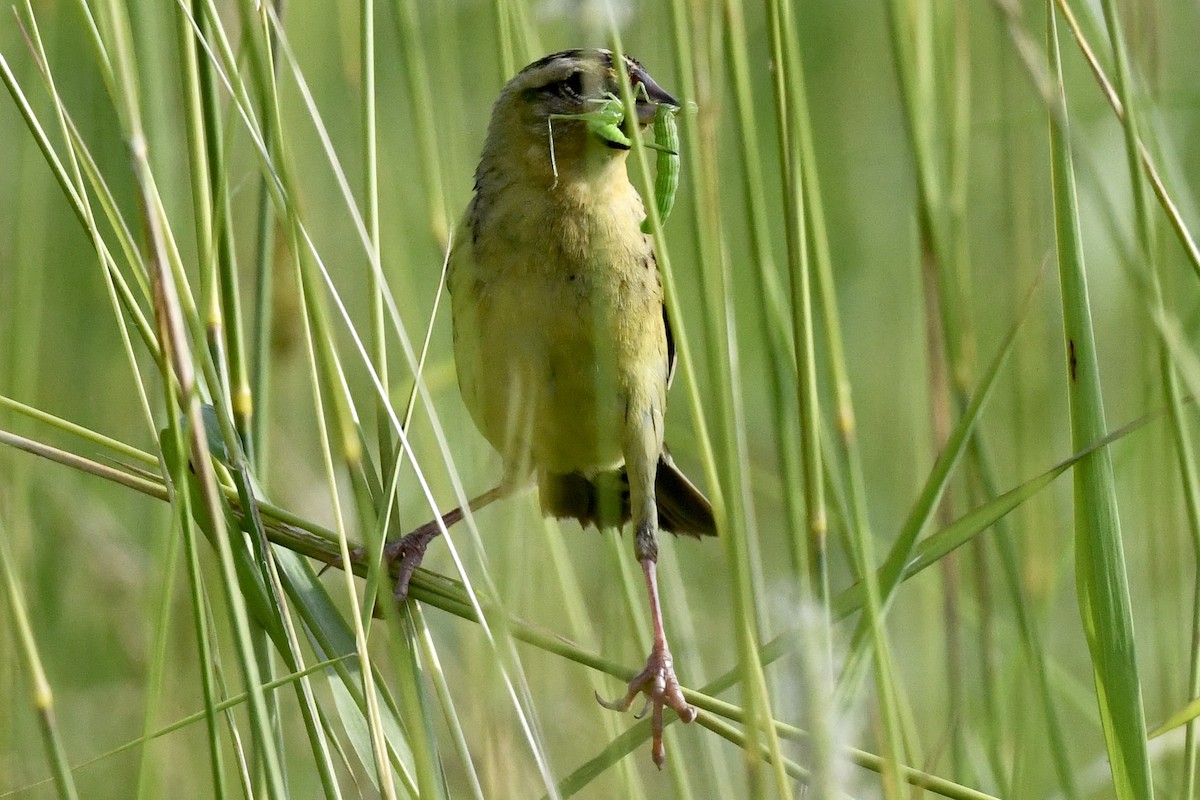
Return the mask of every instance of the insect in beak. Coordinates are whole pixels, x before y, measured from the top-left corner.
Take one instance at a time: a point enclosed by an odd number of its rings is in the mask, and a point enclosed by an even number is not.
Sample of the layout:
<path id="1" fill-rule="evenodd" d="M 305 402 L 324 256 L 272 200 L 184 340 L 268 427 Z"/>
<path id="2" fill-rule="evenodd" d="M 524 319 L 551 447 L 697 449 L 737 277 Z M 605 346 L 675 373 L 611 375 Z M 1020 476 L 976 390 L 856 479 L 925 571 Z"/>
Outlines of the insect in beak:
<path id="1" fill-rule="evenodd" d="M 654 122 L 656 110 L 659 104 L 665 104 L 676 108 L 680 107 L 680 102 L 659 86 L 644 69 L 637 67 L 630 71 L 630 77 L 636 100 L 636 109 L 639 125 L 648 125 Z"/>

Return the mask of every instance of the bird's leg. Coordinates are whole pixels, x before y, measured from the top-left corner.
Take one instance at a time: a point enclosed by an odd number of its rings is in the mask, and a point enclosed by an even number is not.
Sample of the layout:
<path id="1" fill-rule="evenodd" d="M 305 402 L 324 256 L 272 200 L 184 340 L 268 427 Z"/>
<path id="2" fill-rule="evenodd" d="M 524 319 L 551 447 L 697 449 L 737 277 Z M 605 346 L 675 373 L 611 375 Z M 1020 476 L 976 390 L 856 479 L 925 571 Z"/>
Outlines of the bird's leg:
<path id="1" fill-rule="evenodd" d="M 673 668 L 673 659 L 668 647 L 664 628 L 656 574 L 657 544 L 651 526 L 640 525 L 634 545 L 645 576 L 649 597 L 653 628 L 653 643 L 645 668 L 629 684 L 625 695 L 612 701 L 606 701 L 597 694 L 597 700 L 608 709 L 627 711 L 639 694 L 646 694 L 652 717 L 652 760 L 661 769 L 665 761 L 665 748 L 663 742 L 664 706 L 672 708 L 684 724 L 693 721 L 697 714 L 696 709 L 687 703 Z"/>
<path id="2" fill-rule="evenodd" d="M 458 522 L 465 516 L 465 508 L 460 506 L 424 524 L 384 547 L 383 557 L 386 564 L 399 563 L 394 595 L 396 601 L 403 601 L 407 596 L 412 575 L 421 562 L 428 544 L 446 529 Z M 502 484 L 468 501 L 467 507 L 473 514 L 496 500 L 506 496 L 512 489 L 506 484 Z M 360 562 L 366 553 L 361 547 L 351 552 L 351 562 Z M 340 559 L 335 563 L 330 562 L 329 566 L 341 566 Z"/>
<path id="3" fill-rule="evenodd" d="M 394 592 L 395 599 L 399 602 L 406 599 L 412 575 L 423 559 L 427 545 L 445 530 L 459 521 L 465 516 L 465 508 L 460 506 L 424 524 L 397 540 L 385 546 L 383 554 L 386 563 L 390 564 L 398 562 L 399 566 Z M 506 495 L 511 490 L 504 483 L 468 501 L 467 508 L 473 513 L 477 512 L 494 501 Z"/>

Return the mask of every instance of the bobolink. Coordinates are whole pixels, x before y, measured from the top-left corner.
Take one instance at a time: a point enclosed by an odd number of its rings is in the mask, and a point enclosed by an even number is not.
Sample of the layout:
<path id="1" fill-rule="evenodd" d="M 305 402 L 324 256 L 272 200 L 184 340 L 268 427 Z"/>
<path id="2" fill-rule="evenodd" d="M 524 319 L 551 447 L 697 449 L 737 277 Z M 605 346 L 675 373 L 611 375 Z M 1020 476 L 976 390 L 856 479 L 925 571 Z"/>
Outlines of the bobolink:
<path id="1" fill-rule="evenodd" d="M 590 133 L 586 122 L 569 117 L 594 111 L 597 103 L 620 93 L 619 80 L 628 81 L 636 98 L 637 124 L 624 123 L 625 136 L 636 136 L 653 118 L 658 104 L 680 105 L 630 57 L 617 64 L 607 50 L 581 49 L 552 54 L 526 67 L 505 86 L 495 103 L 475 181 L 475 192 L 453 243 L 448 280 L 452 306 L 454 353 L 461 394 L 478 428 L 504 459 L 502 485 L 471 502 L 472 509 L 536 481 L 543 513 L 608 528 L 633 521 L 635 549 L 648 585 L 655 638 L 645 670 L 630 683 L 626 695 L 605 706 L 626 711 L 640 692 L 647 694 L 654 718 L 653 760 L 661 767 L 665 759 L 662 737 L 664 705 L 674 709 L 686 723 L 695 717 L 676 678 L 663 627 L 655 571 L 658 529 L 699 537 L 717 533 L 710 504 L 673 463 L 663 448 L 663 416 L 676 358 L 651 239 L 642 232 L 643 202 L 626 175 L 627 145 Z M 431 523 L 388 549 L 402 563 L 397 593 L 404 594 L 409 577 L 439 527 Z M 443 518 L 448 525 L 462 516 L 457 509 Z"/>

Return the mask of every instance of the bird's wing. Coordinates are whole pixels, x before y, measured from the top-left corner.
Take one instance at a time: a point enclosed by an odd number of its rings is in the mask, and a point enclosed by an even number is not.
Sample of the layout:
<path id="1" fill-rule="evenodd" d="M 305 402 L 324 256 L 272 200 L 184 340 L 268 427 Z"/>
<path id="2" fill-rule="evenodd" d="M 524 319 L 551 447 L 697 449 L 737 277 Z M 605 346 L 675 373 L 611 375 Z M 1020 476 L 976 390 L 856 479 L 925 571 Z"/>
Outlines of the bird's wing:
<path id="1" fill-rule="evenodd" d="M 662 312 L 667 348 L 667 388 L 669 389 L 673 381 L 676 372 L 677 362 L 676 346 L 665 298 L 665 291 L 662 285 L 662 277 L 657 268 L 657 259 L 652 251 L 651 256 L 659 282 L 660 289 L 663 293 L 663 301 Z"/>

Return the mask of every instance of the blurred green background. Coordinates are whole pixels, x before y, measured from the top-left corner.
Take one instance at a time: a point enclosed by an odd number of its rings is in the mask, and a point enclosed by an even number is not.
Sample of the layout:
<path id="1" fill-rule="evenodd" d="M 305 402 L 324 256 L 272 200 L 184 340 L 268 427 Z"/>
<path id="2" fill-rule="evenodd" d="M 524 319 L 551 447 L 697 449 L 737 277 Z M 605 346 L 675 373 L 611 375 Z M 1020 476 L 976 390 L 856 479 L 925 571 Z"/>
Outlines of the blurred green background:
<path id="1" fill-rule="evenodd" d="M 875 565 L 893 544 L 953 426 L 1012 326 L 1022 327 L 975 429 L 977 449 L 953 473 L 927 534 L 1072 455 L 1048 133 L 1044 5 L 1031 2 L 797 2 L 792 4 L 861 466 Z M 704 157 L 718 191 L 699 200 L 720 219 L 729 305 L 715 308 L 698 265 L 705 236 L 689 208 L 700 187 L 686 160 L 676 212 L 664 227 L 701 405 L 719 417 L 724 395 L 733 401 L 740 474 L 718 457 L 725 492 L 744 492 L 750 586 L 761 641 L 800 628 L 787 656 L 765 668 L 772 716 L 866 751 L 898 754 L 911 767 L 997 797 L 1114 797 L 1076 585 L 1069 473 L 900 588 L 886 615 L 892 700 L 869 678 L 822 711 L 831 689 L 813 678 L 804 656 L 831 637 L 837 675 L 857 617 L 826 627 L 793 555 L 806 536 L 789 521 L 786 498 L 803 512 L 803 491 L 782 469 L 780 440 L 797 443 L 794 364 L 782 392 L 769 377 L 780 363 L 766 341 L 773 318 L 760 293 L 744 180 L 748 166 L 729 63 L 735 44 L 745 48 L 771 270 L 789 300 L 785 209 L 768 15 L 771 4 L 682 3 L 700 97 L 683 96 L 678 36 L 666 4 L 622 3 L 616 11 L 623 44 L 666 89 L 699 106 L 680 119 L 685 150 L 706 126 L 714 138 Z M 0 446 L 0 526 L 15 577 L 0 620 L 0 797 L 56 797 L 41 737 L 11 599 L 24 604 L 53 695 L 57 726 L 68 761 L 75 765 L 203 708 L 190 596 L 168 505 L 85 473 Z M 1160 276 L 1168 328 L 1180 333 L 1174 363 L 1184 372 L 1196 355 L 1197 276 L 1155 201 L 1153 263 L 1141 257 L 1121 126 L 1069 33 L 1060 37 L 1090 303 L 1109 427 L 1159 415 L 1112 446 L 1145 719 L 1153 728 L 1189 701 L 1197 567 L 1173 427 L 1163 409 L 1162 336 L 1151 312 L 1150 274 Z M 556 49 L 611 42 L 600 2 L 382 2 L 375 8 L 380 262 L 406 333 L 419 348 L 435 304 L 443 255 L 442 226 L 465 208 L 492 101 L 506 79 L 505 41 L 517 67 Z M 148 378 L 154 429 L 144 420 L 96 253 L 17 108 L 0 102 L 0 395 L 154 453 L 167 417 L 158 369 L 135 337 L 139 370 Z M 55 87 L 139 244 L 145 242 L 127 146 L 82 9 L 93 10 L 102 41 L 114 44 L 114 8 L 129 14 L 138 87 L 137 92 L 155 184 L 199 302 L 201 291 L 178 9 L 172 2 L 34 2 Z M 369 259 L 338 184 L 339 171 L 362 208 L 364 91 L 359 4 L 291 0 L 281 11 L 287 46 L 276 58 L 289 197 L 360 332 L 370 317 Z M 648 628 L 629 538 L 541 522 L 529 496 L 479 513 L 481 552 L 465 530 L 454 535 L 473 582 L 485 572 L 506 612 L 631 668 L 641 663 Z M 273 503 L 328 528 L 334 528 L 288 233 L 277 218 L 268 229 L 272 258 L 259 274 L 262 173 L 251 137 L 222 86 L 217 92 L 234 249 L 247 325 L 262 274 L 272 285 L 269 395 L 254 402 L 264 421 L 258 476 Z M 453 727 L 429 707 L 449 796 L 469 796 L 472 769 L 484 797 L 540 797 L 548 791 L 499 673 L 501 660 L 478 626 L 429 607 L 424 615 L 469 747 L 471 770 L 450 743 Z M 1118 3 L 1146 143 L 1185 225 L 1196 225 L 1199 8 L 1182 0 Z M 668 625 L 682 682 L 696 689 L 738 664 L 738 618 L 728 549 L 713 541 L 669 541 L 662 567 Z M 786 796 L 768 767 L 700 725 L 671 727 L 667 773 L 653 771 L 645 743 L 582 790 L 580 797 Z M 592 689 L 613 696 L 622 683 L 534 646 L 515 648 L 551 776 L 564 778 L 634 722 L 594 707 Z M 452 473 L 470 496 L 492 486 L 501 464 L 470 422 L 456 390 L 444 302 L 434 324 L 425 380 L 454 462 L 446 465 L 424 404 L 419 403 L 408 435 L 440 508 L 455 506 Z M 214 797 L 202 722 L 75 771 L 82 797 Z M 829 584 L 834 595 L 854 584 L 848 464 L 839 445 L 830 333 L 819 323 L 814 332 L 829 515 Z M 17 17 L 0 20 L 0 51 L 61 158 L 65 141 Z M 292 691 L 282 690 L 278 723 L 291 795 L 321 794 Z M 1163 797 L 1191 797 L 1195 755 L 1178 727 L 1149 746 L 1155 783 Z M 666 439 L 689 475 L 705 476 L 704 455 L 683 375 L 673 389 Z M 3 404 L 0 428 L 105 463 L 123 459 Z M 345 326 L 329 312 L 366 441 L 376 441 L 373 386 Z M 211 546 L 200 544 L 221 670 L 235 695 L 241 685 Z M 843 797 L 910 796 L 874 771 L 847 764 L 838 773 Z M 407 530 L 431 514 L 408 465 L 399 476 L 398 519 Z M 1073 2 L 1081 29 L 1111 75 L 1111 44 L 1097 5 Z M 350 754 L 337 773 L 345 796 L 377 796 L 370 763 Z M 389 397 L 402 414 L 413 376 L 392 333 Z M 293 56 L 339 161 L 332 166 L 293 72 Z M 333 450 L 351 538 L 362 540 L 337 442 Z M 239 4 L 216 3 L 233 48 L 244 46 Z M 395 650 L 374 642 L 384 680 L 405 680 Z M 917 120 L 933 192 L 922 193 L 910 118 Z M 459 577 L 444 543 L 437 542 L 424 566 Z M 427 69 L 428 106 L 412 96 L 412 58 Z M 931 252 L 921 218 L 933 217 L 950 246 Z M 1070 780 L 1056 760 L 1047 704 L 1059 725 Z M 712 373 L 714 356 L 737 369 L 732 388 Z M 814 747 L 789 741 L 783 751 L 804 767 Z M 371 638 L 405 642 L 398 629 L 376 621 Z M 903 93 L 897 66 L 908 59 L 916 94 Z M 126 276 L 133 276 L 107 223 L 100 225 Z M 1015 560 L 1015 585 L 1002 567 L 1001 538 Z M 734 333 L 725 341 L 711 322 L 722 309 Z M 338 572 L 322 579 L 344 607 Z M 332 691 L 320 684 L 318 698 L 332 718 Z M 419 126 L 433 122 L 432 159 Z M 230 766 L 228 797 L 242 792 Z M 889 732 L 885 702 L 901 726 Z"/>

